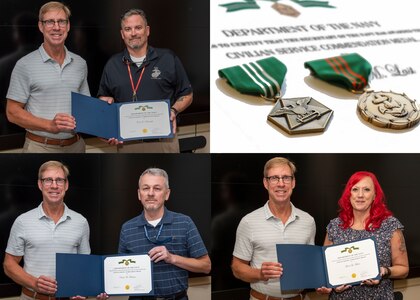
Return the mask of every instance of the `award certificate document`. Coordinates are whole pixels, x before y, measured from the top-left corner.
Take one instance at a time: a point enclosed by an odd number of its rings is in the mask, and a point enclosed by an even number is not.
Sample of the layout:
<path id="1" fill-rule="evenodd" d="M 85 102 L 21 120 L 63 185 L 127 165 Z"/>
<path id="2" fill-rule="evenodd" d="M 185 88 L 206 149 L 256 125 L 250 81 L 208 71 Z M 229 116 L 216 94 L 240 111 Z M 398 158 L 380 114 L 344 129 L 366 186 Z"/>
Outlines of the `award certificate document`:
<path id="1" fill-rule="evenodd" d="M 57 253 L 56 258 L 56 277 L 58 284 L 58 289 L 55 297 L 70 297 L 78 295 L 85 296 L 95 296 L 105 291 L 108 295 L 153 295 L 154 291 L 153 284 L 153 265 L 148 255 L 114 255 L 108 256 L 77 254 L 69 254 Z"/>
<path id="2" fill-rule="evenodd" d="M 284 272 L 280 279 L 281 290 L 290 290 L 310 288 L 329 287 L 333 287 L 343 285 L 355 285 L 367 279 L 380 279 L 380 274 L 375 243 L 374 239 L 370 238 L 348 243 L 321 247 L 323 246 L 295 244 L 276 244 L 278 260 L 283 266 Z"/>
<path id="3" fill-rule="evenodd" d="M 76 119 L 76 131 L 89 134 L 108 139 L 111 138 L 116 138 L 121 141 L 146 139 L 167 138 L 172 138 L 174 135 L 172 131 L 172 123 L 170 120 L 170 100 L 156 100 L 132 102 L 116 103 L 109 104 L 99 99 L 72 92 L 72 114 Z"/>
<path id="4" fill-rule="evenodd" d="M 420 133 L 420 126 L 398 130 L 378 127 L 363 119 L 357 111 L 359 95 L 312 76 L 310 70 L 304 67 L 305 62 L 353 53 L 357 53 L 366 59 L 373 67 L 368 81 L 370 90 L 404 94 L 419 103 L 420 61 L 417 57 L 420 50 L 420 26 L 418 20 L 417 1 L 403 0 L 397 2 L 374 0 L 315 0 L 311 1 L 295 0 L 211 0 L 210 5 L 210 103 L 211 107 L 210 126 L 211 138 L 210 153 L 277 153 L 279 148 L 284 153 L 299 153 L 309 149 L 313 153 L 339 153 L 360 152 L 363 144 L 363 152 L 420 152 L 420 143 L 415 143 Z M 262 71 L 254 62 L 271 57 L 280 60 L 287 68 L 280 96 L 282 100 L 310 97 L 334 112 L 328 125 L 322 133 L 312 132 L 291 135 L 267 119 L 277 102 L 265 100 L 262 96 L 241 93 L 219 76 L 219 70 L 236 66 L 260 79 Z M 349 143 L 347 139 L 357 133 L 359 143 Z M 290 107 L 282 119 L 291 118 Z M 248 68 L 251 63 L 255 68 Z"/>

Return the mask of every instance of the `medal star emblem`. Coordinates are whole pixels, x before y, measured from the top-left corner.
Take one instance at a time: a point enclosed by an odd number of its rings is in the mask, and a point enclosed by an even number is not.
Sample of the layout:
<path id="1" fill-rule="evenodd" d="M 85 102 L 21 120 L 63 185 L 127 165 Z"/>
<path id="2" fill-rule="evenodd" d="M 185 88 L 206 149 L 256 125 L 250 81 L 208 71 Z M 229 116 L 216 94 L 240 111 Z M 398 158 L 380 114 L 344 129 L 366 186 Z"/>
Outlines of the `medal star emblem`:
<path id="1" fill-rule="evenodd" d="M 333 113 L 333 111 L 316 100 L 310 97 L 279 99 L 275 106 L 268 116 L 268 120 L 290 134 L 295 134 L 319 132 L 323 132 L 328 124 Z"/>

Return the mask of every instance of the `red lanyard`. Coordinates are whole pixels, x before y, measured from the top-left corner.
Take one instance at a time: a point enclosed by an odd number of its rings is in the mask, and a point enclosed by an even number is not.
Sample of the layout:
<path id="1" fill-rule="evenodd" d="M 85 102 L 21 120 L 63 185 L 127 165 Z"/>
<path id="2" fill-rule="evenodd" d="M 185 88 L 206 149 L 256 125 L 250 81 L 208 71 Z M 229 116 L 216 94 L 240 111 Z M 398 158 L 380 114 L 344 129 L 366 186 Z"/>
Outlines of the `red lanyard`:
<path id="1" fill-rule="evenodd" d="M 134 84 L 130 67 L 130 66 L 127 62 L 127 67 L 131 84 L 133 92 L 132 99 L 132 101 L 136 101 L 137 99 L 137 91 L 139 87 L 139 85 L 141 81 L 145 68 L 145 65 L 143 68 L 140 75 L 136 85 L 136 87 L 134 87 Z"/>

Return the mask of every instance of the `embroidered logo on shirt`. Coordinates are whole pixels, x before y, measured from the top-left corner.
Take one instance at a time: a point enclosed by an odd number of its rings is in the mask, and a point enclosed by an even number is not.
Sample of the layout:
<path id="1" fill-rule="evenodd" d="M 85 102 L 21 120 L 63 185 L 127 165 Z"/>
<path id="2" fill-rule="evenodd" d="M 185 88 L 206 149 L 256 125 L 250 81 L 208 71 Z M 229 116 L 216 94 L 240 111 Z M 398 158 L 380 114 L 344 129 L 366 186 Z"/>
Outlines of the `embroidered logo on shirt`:
<path id="1" fill-rule="evenodd" d="M 160 77 L 159 77 L 161 73 L 161 72 L 158 67 L 154 67 L 154 69 L 152 71 L 151 75 L 152 79 L 160 79 Z"/>

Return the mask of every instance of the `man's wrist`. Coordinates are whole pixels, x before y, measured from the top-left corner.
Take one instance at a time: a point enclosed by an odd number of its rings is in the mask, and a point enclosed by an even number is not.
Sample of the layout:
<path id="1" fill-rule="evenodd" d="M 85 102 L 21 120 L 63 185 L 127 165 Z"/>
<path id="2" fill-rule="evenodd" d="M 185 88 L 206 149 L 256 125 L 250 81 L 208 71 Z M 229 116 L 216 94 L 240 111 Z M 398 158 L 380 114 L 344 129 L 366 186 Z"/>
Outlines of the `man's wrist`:
<path id="1" fill-rule="evenodd" d="M 174 113 L 176 117 L 179 113 L 179 112 L 176 108 L 172 107 L 171 108 L 171 109 Z"/>

